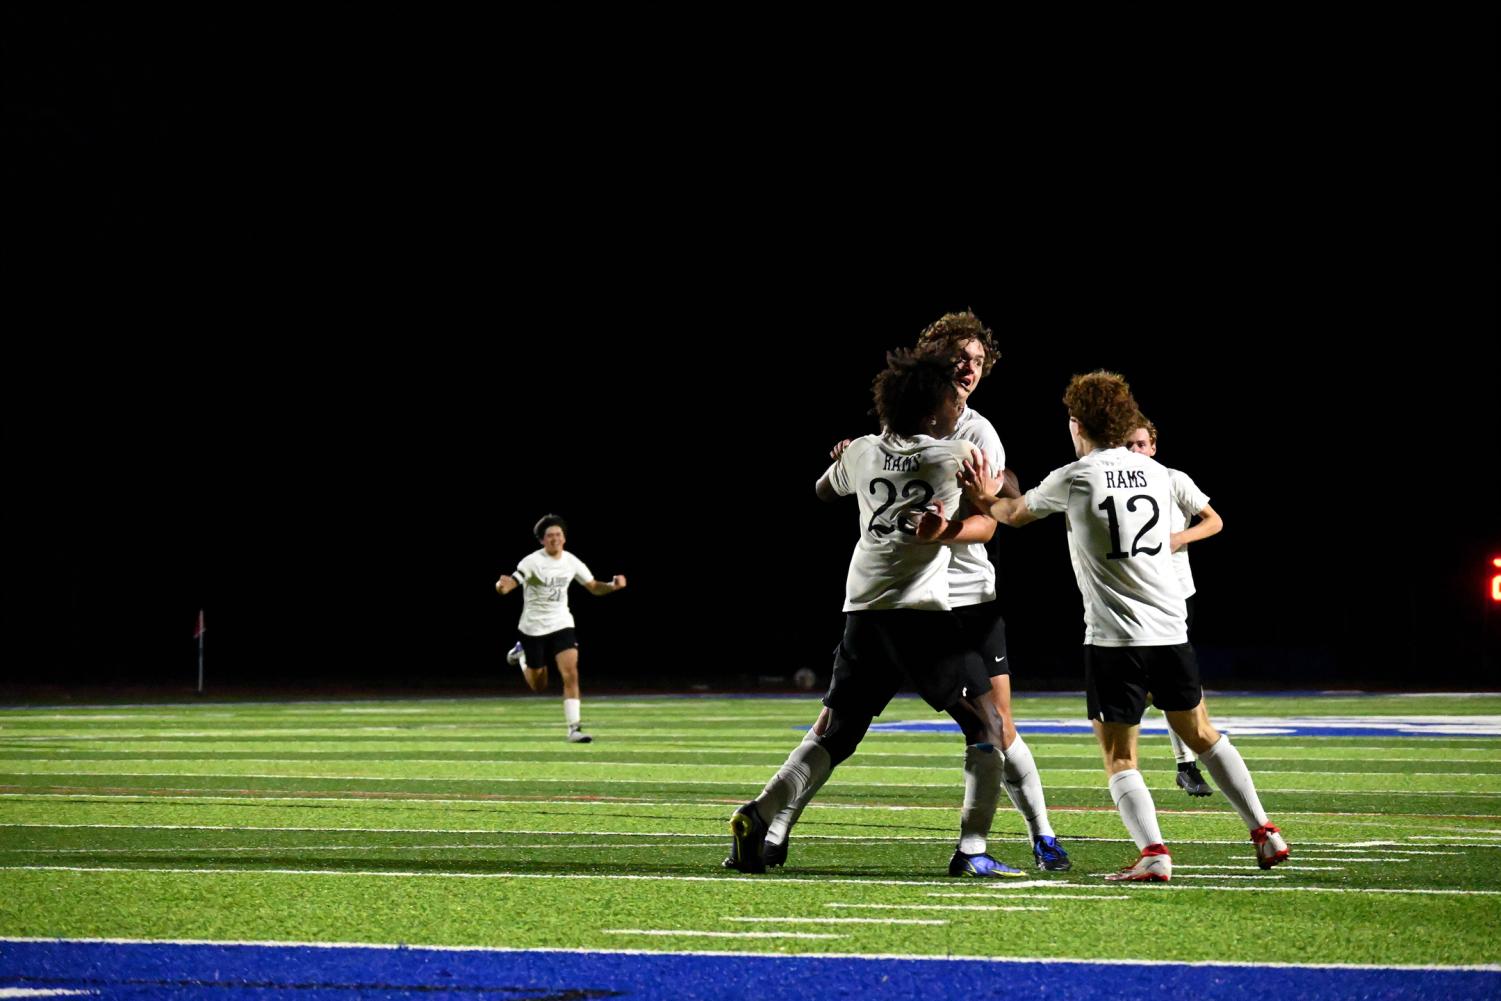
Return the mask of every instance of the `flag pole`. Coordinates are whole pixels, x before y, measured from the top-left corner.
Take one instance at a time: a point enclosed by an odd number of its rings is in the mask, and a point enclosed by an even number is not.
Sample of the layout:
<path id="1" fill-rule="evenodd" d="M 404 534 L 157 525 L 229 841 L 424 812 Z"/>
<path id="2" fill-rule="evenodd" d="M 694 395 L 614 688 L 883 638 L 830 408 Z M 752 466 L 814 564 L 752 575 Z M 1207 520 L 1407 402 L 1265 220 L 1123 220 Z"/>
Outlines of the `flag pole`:
<path id="1" fill-rule="evenodd" d="M 204 659 L 205 637 L 206 630 L 205 626 L 204 611 L 200 608 L 194 635 L 197 641 L 198 669 L 197 692 L 201 694 L 204 690 Z"/>

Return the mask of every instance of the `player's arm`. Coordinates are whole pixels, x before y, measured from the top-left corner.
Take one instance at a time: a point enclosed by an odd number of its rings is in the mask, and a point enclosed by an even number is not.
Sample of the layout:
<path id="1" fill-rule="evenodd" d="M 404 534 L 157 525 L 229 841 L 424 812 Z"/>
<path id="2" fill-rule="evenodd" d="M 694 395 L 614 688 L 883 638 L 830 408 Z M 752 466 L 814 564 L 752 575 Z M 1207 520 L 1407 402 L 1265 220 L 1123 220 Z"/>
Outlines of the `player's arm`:
<path id="1" fill-rule="evenodd" d="M 920 512 L 912 525 L 917 539 L 922 542 L 954 544 L 986 543 L 993 537 L 997 521 L 982 512 L 974 512 L 961 519 L 949 520 L 945 517 L 944 502 L 938 498 L 933 509 Z"/>
<path id="2" fill-rule="evenodd" d="M 611 594 L 626 587 L 626 578 L 622 575 L 615 575 L 609 582 L 592 579 L 582 584 L 594 596 L 602 596 Z"/>
<path id="3" fill-rule="evenodd" d="M 990 513 L 998 522 L 1013 527 L 1019 527 L 1040 519 L 1030 511 L 1023 497 L 998 497 L 990 508 Z"/>
<path id="4" fill-rule="evenodd" d="M 519 570 L 514 574 L 502 574 L 495 586 L 497 593 L 502 595 L 506 595 L 520 586 L 522 576 Z"/>
<path id="5" fill-rule="evenodd" d="M 975 452 L 970 459 L 965 461 L 958 474 L 959 483 L 967 501 L 980 511 L 987 511 L 996 522 L 1013 527 L 1018 527 L 1040 519 L 1028 509 L 1024 499 L 1020 496 L 1004 496 L 1007 483 L 1004 473 L 998 477 L 990 468 L 988 459 L 983 453 Z"/>
<path id="6" fill-rule="evenodd" d="M 840 497 L 849 495 L 852 491 L 848 472 L 845 468 L 844 458 L 852 443 L 846 440 L 837 445 L 831 454 L 833 458 L 830 465 L 819 478 L 815 485 L 816 496 L 822 501 L 829 503 L 837 501 Z"/>
<path id="7" fill-rule="evenodd" d="M 1223 528 L 1223 519 L 1206 503 L 1199 512 L 1199 522 L 1181 532 L 1173 533 L 1171 537 L 1171 549 L 1174 553 L 1187 544 L 1205 539 L 1219 533 Z"/>

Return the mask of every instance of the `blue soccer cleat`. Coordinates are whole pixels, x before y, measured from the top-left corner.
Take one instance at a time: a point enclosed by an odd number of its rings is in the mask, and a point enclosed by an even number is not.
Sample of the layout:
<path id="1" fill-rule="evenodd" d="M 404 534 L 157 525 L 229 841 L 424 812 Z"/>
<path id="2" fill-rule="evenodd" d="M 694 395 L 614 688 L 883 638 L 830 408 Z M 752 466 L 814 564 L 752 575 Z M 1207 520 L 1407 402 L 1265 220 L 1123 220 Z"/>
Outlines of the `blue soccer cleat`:
<path id="1" fill-rule="evenodd" d="M 949 876 L 989 878 L 1016 878 L 1026 875 L 1023 871 L 1000 862 L 989 855 L 984 853 L 972 855 L 956 850 L 950 861 L 948 870 Z"/>
<path id="2" fill-rule="evenodd" d="M 1033 839 L 1033 852 L 1038 868 L 1049 871 L 1060 872 L 1071 870 L 1072 863 L 1066 850 L 1059 844 L 1055 836 L 1038 836 Z"/>
<path id="3" fill-rule="evenodd" d="M 509 665 L 521 667 L 524 671 L 527 667 L 524 650 L 522 643 L 518 641 L 505 657 Z"/>

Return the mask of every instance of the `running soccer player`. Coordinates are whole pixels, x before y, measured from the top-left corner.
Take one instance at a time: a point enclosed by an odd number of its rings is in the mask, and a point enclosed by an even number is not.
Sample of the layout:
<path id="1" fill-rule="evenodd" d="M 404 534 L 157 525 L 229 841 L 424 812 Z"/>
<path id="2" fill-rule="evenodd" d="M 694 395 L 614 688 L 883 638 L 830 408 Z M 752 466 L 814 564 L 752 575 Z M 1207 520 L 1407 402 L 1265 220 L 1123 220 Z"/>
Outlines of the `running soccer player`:
<path id="1" fill-rule="evenodd" d="M 556 666 L 562 679 L 564 711 L 568 742 L 589 743 L 593 738 L 583 731 L 580 719 L 581 702 L 578 675 L 578 653 L 574 619 L 568 605 L 568 585 L 575 581 L 596 596 L 611 594 L 626 587 L 626 577 L 617 574 L 608 582 L 594 579 L 588 567 L 575 555 L 565 552 L 566 522 L 556 514 L 548 514 L 538 521 L 533 532 L 543 547 L 522 559 L 512 573 L 500 576 L 495 590 L 504 596 L 519 587 L 523 587 L 523 611 L 517 627 L 522 637 L 507 656 L 508 663 L 519 666 L 528 685 L 535 692 L 547 689 L 549 666 Z"/>

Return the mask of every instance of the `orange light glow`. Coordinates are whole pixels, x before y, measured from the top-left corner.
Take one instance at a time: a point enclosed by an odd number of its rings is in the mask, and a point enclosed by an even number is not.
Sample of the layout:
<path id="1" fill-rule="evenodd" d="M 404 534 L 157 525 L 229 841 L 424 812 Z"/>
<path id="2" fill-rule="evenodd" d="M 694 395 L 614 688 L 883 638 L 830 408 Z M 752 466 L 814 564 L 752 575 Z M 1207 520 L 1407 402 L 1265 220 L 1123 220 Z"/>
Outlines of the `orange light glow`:
<path id="1" fill-rule="evenodd" d="M 1491 597 L 1494 602 L 1501 603 L 1501 574 L 1497 574 L 1492 577 L 1491 582 Z M 1494 567 L 1501 568 L 1501 557 L 1494 557 L 1492 561 Z"/>

